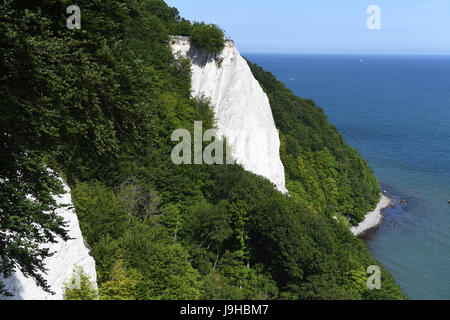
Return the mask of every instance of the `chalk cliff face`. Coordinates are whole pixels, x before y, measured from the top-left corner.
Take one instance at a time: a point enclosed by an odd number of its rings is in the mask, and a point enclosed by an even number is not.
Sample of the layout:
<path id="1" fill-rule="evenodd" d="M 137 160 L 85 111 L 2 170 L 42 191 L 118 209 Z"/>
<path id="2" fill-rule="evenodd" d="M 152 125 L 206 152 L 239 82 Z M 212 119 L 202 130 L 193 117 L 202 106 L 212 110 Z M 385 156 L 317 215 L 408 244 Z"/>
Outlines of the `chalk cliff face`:
<path id="1" fill-rule="evenodd" d="M 89 250 L 85 245 L 79 225 L 78 219 L 73 206 L 69 187 L 64 184 L 65 194 L 61 196 L 54 196 L 58 204 L 68 204 L 71 206 L 58 209 L 57 213 L 62 216 L 67 224 L 68 236 L 73 240 L 64 241 L 59 238 L 57 243 L 45 245 L 45 247 L 50 248 L 50 252 L 56 252 L 53 256 L 46 259 L 45 264 L 49 272 L 44 276 L 55 295 L 45 292 L 37 286 L 34 280 L 26 277 L 18 270 L 10 277 L 6 279 L 2 279 L 7 290 L 15 296 L 7 297 L 0 296 L 0 299 L 29 300 L 59 300 L 63 298 L 63 283 L 68 281 L 73 276 L 73 270 L 75 265 L 82 267 L 85 273 L 90 277 L 91 281 L 96 281 L 96 276 L 95 261 L 89 254 Z"/>
<path id="2" fill-rule="evenodd" d="M 286 194 L 284 168 L 279 155 L 280 142 L 278 132 L 275 125 L 268 98 L 253 75 L 247 63 L 235 47 L 232 41 L 227 42 L 224 50 L 216 59 L 191 45 L 188 37 L 172 37 L 171 43 L 173 51 L 176 55 L 187 57 L 192 61 L 192 88 L 193 96 L 203 96 L 210 98 L 215 115 L 219 134 L 227 138 L 228 143 L 233 147 L 233 159 L 247 170 L 266 178 L 276 185 L 277 189 Z"/>

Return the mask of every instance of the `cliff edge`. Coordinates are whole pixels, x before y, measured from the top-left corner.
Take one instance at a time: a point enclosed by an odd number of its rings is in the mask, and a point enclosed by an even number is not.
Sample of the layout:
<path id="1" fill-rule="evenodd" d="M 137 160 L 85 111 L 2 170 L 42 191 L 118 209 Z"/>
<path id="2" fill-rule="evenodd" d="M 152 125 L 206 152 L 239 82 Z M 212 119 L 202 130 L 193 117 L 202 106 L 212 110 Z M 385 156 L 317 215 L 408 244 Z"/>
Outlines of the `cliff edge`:
<path id="1" fill-rule="evenodd" d="M 204 96 L 210 99 L 215 116 L 218 130 L 220 135 L 226 137 L 227 141 L 233 148 L 233 157 L 236 162 L 252 173 L 263 176 L 272 182 L 280 192 L 286 193 L 284 167 L 280 158 L 280 141 L 278 131 L 275 125 L 268 98 L 258 82 L 253 75 L 246 61 L 235 47 L 233 41 L 227 41 L 221 54 L 215 57 L 210 54 L 191 45 L 189 37 L 172 36 L 171 42 L 172 49 L 175 55 L 189 58 L 192 63 L 192 96 Z"/>

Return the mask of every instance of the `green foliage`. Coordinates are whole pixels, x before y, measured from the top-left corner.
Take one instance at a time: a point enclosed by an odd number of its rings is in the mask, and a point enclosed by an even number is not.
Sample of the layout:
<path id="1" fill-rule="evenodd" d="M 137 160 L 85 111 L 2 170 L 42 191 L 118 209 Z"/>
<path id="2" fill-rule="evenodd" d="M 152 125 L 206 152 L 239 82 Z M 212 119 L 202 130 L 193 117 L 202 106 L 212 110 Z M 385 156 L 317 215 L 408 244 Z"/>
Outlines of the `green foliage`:
<path id="1" fill-rule="evenodd" d="M 267 94 L 269 98 L 276 125 L 280 130 L 281 144 L 281 158 L 285 168 L 287 189 L 294 198 L 305 203 L 312 210 L 332 217 L 338 214 L 346 216 L 352 224 L 356 224 L 363 220 L 366 213 L 372 210 L 379 200 L 380 190 L 379 184 L 371 169 L 354 148 L 350 147 L 343 139 L 334 126 L 329 123 L 326 116 L 321 108 L 317 108 L 313 101 L 297 97 L 271 74 L 260 67 L 249 62 L 253 73 Z"/>
<path id="2" fill-rule="evenodd" d="M 71 278 L 68 282 L 63 284 L 64 288 L 63 300 L 98 300 L 98 292 L 95 285 L 81 267 L 75 265 L 74 272 Z"/>
<path id="3" fill-rule="evenodd" d="M 215 167 L 207 191 L 207 199 L 213 203 L 223 203 L 224 199 L 232 203 L 236 203 L 241 210 L 245 210 L 247 219 L 245 226 L 249 259 L 247 267 L 255 266 L 258 274 L 265 274 L 276 283 L 279 299 L 356 299 L 367 298 L 369 293 L 373 297 L 403 298 L 391 277 L 384 272 L 386 286 L 376 292 L 361 289 L 361 282 L 354 281 L 353 270 L 365 270 L 369 265 L 378 264 L 370 255 L 361 240 L 355 238 L 350 232 L 347 225 L 326 216 L 312 212 L 306 205 L 292 197 L 285 196 L 276 191 L 270 183 L 237 167 Z M 227 280 L 238 279 L 242 282 L 234 282 L 241 288 L 245 287 L 245 277 L 241 272 L 246 263 L 245 259 L 236 265 L 241 257 L 241 241 L 230 241 L 226 245 L 225 253 L 221 256 L 216 269 L 221 272 L 220 280 L 225 273 Z M 233 230 L 239 230 L 239 216 L 235 216 Z M 257 294 L 258 290 L 252 290 L 253 295 Z M 192 264 L 196 265 L 196 255 Z M 208 284 L 214 284 L 210 279 Z M 218 290 L 210 289 L 213 293 Z M 217 259 L 214 255 L 210 259 Z M 271 284 L 270 280 L 265 282 Z"/>
<path id="4" fill-rule="evenodd" d="M 115 239 L 112 239 L 110 235 L 106 235 L 101 237 L 97 243 L 91 244 L 92 248 L 90 254 L 94 257 L 96 264 L 97 277 L 97 281 L 100 285 L 111 278 L 111 273 L 114 265 L 116 264 L 117 260 L 121 255 L 121 249 L 119 245 L 119 241 Z"/>
<path id="5" fill-rule="evenodd" d="M 160 218 L 161 223 L 169 233 L 169 236 L 173 236 L 175 242 L 177 237 L 178 231 L 181 227 L 181 222 L 182 216 L 179 207 L 173 204 L 169 204 L 162 210 L 163 212 Z"/>
<path id="6" fill-rule="evenodd" d="M 115 239 L 122 235 L 126 228 L 128 222 L 128 218 L 122 209 L 118 201 L 114 192 L 99 182 L 94 182 L 90 183 L 80 183 L 72 190 L 73 202 L 76 208 L 76 212 L 80 222 L 80 226 L 83 231 L 83 235 L 87 242 L 93 245 L 99 241 L 101 237 L 108 236 Z"/>
<path id="7" fill-rule="evenodd" d="M 111 278 L 107 281 L 102 284 L 99 290 L 101 300 L 136 300 L 136 288 L 142 279 L 142 275 L 137 271 L 133 269 L 128 270 L 124 268 L 123 260 L 117 260 L 112 269 L 111 274 Z"/>
<path id="8" fill-rule="evenodd" d="M 187 224 L 184 229 L 191 234 L 197 241 L 201 241 L 207 248 L 217 251 L 221 250 L 225 241 L 231 237 L 233 233 L 233 230 L 231 224 L 232 216 L 227 207 L 227 202 L 223 201 L 214 206 L 202 203 L 194 207 L 187 219 Z"/>
<path id="9" fill-rule="evenodd" d="M 201 286 L 200 277 L 197 271 L 193 269 L 188 260 L 188 254 L 180 244 L 171 242 L 162 229 L 158 227 L 154 228 L 138 224 L 125 234 L 121 242 L 121 246 L 123 247 L 124 257 L 128 265 L 142 273 L 143 279 L 138 286 L 137 291 L 138 299 L 181 299 L 185 300 L 196 299 L 200 298 Z"/>
<path id="10" fill-rule="evenodd" d="M 217 26 L 212 24 L 206 24 L 203 22 L 195 22 L 192 27 L 191 42 L 197 47 L 205 50 L 211 53 L 216 54 L 221 53 L 224 48 L 225 42 L 225 38 L 224 31 Z"/>

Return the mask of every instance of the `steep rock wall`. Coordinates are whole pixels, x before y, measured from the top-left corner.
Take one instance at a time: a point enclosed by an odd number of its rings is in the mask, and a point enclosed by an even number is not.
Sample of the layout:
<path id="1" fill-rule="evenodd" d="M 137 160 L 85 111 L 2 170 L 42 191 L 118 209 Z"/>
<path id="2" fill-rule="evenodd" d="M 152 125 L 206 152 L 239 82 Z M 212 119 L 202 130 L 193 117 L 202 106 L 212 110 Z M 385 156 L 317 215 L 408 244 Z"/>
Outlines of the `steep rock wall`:
<path id="1" fill-rule="evenodd" d="M 55 252 L 55 254 L 45 260 L 45 265 L 49 272 L 44 276 L 55 295 L 46 292 L 36 285 L 35 281 L 30 278 L 26 278 L 19 269 L 10 277 L 6 279 L 2 279 L 7 290 L 15 296 L 9 297 L 0 296 L 0 299 L 25 300 L 59 300 L 63 298 L 63 283 L 68 281 L 72 276 L 75 265 L 82 267 L 85 273 L 90 277 L 91 281 L 96 281 L 96 276 L 95 261 L 89 254 L 89 250 L 85 245 L 79 225 L 78 219 L 72 204 L 70 188 L 64 183 L 65 194 L 61 196 L 54 196 L 58 204 L 69 204 L 69 206 L 58 209 L 57 213 L 62 216 L 67 224 L 68 234 L 72 240 L 64 241 L 59 238 L 57 243 L 45 245 L 45 247 L 50 248 L 50 252 Z"/>
<path id="2" fill-rule="evenodd" d="M 233 41 L 228 41 L 222 53 L 216 58 L 192 46 L 188 38 L 184 37 L 173 37 L 171 43 L 173 51 L 176 55 L 189 58 L 192 62 L 192 96 L 204 96 L 211 99 L 212 105 L 220 135 L 226 137 L 228 142 L 233 148 L 233 158 L 247 170 L 251 172 L 262 176 L 273 182 L 279 191 L 286 193 L 284 168 L 279 155 L 280 144 L 279 135 L 274 122 L 268 98 L 253 75 L 247 63 L 235 47 Z"/>

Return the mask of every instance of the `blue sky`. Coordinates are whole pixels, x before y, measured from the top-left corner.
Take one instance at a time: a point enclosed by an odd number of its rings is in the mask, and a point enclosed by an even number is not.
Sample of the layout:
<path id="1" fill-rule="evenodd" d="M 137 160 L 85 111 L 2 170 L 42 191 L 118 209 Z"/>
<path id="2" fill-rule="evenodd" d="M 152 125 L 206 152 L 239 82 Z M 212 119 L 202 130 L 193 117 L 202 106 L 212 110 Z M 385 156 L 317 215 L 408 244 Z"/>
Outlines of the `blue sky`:
<path id="1" fill-rule="evenodd" d="M 234 40 L 240 51 L 248 53 L 338 53 L 373 54 L 441 54 L 450 55 L 450 0 L 309 0 L 226 0 L 165 0 L 170 5 L 178 8 L 182 16 L 191 20 L 203 21 L 217 24 L 226 31 L 227 36 Z M 369 5 L 378 5 L 381 10 L 381 30 L 369 30 L 365 24 L 370 15 L 365 12 Z"/>

